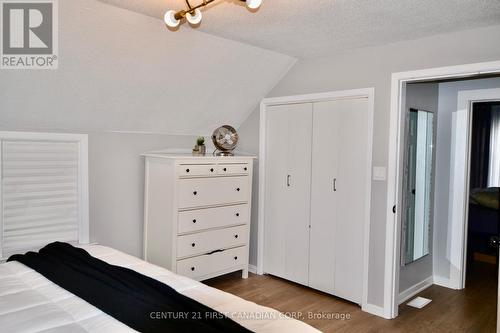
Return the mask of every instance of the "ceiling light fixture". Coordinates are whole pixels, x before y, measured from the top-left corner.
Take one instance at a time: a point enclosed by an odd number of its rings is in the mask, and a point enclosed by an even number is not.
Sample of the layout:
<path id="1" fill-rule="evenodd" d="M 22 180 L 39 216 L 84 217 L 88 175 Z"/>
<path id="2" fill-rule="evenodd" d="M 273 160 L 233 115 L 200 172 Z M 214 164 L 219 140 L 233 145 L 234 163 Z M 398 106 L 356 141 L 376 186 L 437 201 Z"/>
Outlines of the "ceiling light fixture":
<path id="1" fill-rule="evenodd" d="M 200 8 L 204 7 L 217 0 L 203 0 L 199 5 L 193 6 L 190 4 L 189 0 L 185 0 L 188 8 L 187 9 L 178 11 L 170 10 L 165 13 L 164 20 L 167 26 L 171 28 L 175 28 L 179 26 L 181 22 L 181 19 L 185 18 L 190 24 L 195 25 L 199 24 L 202 19 L 202 14 Z M 250 9 L 254 10 L 259 8 L 262 4 L 262 0 L 238 0 L 246 3 L 246 6 Z"/>

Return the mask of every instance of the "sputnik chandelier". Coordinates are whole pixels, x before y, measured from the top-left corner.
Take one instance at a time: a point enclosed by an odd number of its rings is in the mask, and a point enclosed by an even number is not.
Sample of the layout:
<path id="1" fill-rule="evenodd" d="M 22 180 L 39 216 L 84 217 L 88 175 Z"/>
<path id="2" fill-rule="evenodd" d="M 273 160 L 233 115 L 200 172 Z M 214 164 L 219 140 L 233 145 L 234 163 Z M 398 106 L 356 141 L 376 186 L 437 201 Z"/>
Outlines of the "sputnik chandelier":
<path id="1" fill-rule="evenodd" d="M 200 8 L 204 7 L 217 0 L 203 0 L 200 4 L 193 6 L 190 4 L 189 0 L 185 0 L 188 8 L 184 10 L 177 11 L 171 10 L 167 11 L 164 17 L 164 20 L 167 26 L 171 28 L 177 28 L 181 22 L 181 19 L 185 18 L 190 24 L 195 25 L 199 24 L 202 19 L 202 14 Z M 254 10 L 259 8 L 262 4 L 262 0 L 238 0 L 246 3 L 246 6 L 250 9 Z"/>

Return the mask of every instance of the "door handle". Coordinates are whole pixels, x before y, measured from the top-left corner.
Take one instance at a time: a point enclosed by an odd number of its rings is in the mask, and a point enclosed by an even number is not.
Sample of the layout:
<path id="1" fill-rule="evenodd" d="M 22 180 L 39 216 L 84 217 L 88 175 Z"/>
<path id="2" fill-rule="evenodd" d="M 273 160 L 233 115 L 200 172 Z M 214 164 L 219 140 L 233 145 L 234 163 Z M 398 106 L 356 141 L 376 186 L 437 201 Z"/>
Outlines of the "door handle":
<path id="1" fill-rule="evenodd" d="M 291 185 L 291 175 L 287 175 L 287 187 L 290 187 Z"/>
<path id="2" fill-rule="evenodd" d="M 500 238 L 496 236 L 492 236 L 490 239 L 490 246 L 491 246 L 495 248 L 499 248 L 500 246 Z"/>
<path id="3" fill-rule="evenodd" d="M 334 178 L 333 183 L 333 189 L 335 193 L 337 190 L 337 178 Z"/>

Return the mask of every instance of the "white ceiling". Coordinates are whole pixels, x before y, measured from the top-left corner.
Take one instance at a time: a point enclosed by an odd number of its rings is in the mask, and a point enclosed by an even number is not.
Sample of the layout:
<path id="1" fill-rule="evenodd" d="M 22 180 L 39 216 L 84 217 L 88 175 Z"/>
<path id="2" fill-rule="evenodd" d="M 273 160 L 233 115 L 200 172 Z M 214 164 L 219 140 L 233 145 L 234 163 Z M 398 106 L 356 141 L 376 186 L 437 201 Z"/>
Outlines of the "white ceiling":
<path id="1" fill-rule="evenodd" d="M 236 0 L 220 0 L 204 11 L 203 23 L 197 29 L 211 34 L 279 52 L 299 58 L 306 58 L 322 56 L 350 49 L 420 38 L 437 34 L 490 25 L 500 24 L 500 0 L 291 0 L 265 0 L 259 11 L 255 13 L 248 11 L 243 4 Z M 108 3 L 161 19 L 167 9 L 184 9 L 184 0 L 100 0 Z M 202 0 L 190 0 L 194 4 Z"/>

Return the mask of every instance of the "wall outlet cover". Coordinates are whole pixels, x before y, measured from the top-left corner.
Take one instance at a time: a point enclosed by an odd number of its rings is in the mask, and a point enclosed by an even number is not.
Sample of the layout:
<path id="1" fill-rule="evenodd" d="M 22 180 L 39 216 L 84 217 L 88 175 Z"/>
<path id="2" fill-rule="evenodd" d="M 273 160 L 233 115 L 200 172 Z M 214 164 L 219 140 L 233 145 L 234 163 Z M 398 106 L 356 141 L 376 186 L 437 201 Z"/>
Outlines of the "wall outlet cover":
<path id="1" fill-rule="evenodd" d="M 387 168 L 385 167 L 373 167 L 373 180 L 378 181 L 386 181 L 387 177 Z"/>

